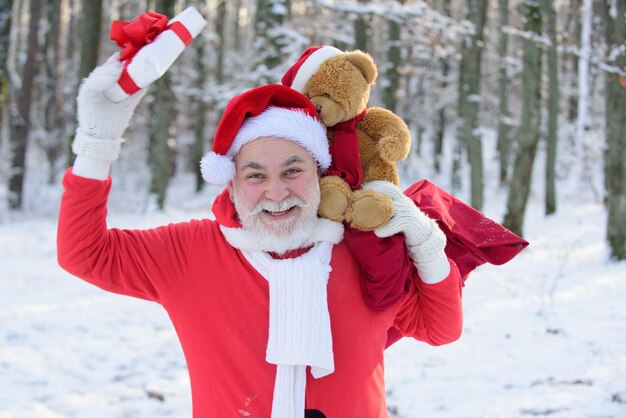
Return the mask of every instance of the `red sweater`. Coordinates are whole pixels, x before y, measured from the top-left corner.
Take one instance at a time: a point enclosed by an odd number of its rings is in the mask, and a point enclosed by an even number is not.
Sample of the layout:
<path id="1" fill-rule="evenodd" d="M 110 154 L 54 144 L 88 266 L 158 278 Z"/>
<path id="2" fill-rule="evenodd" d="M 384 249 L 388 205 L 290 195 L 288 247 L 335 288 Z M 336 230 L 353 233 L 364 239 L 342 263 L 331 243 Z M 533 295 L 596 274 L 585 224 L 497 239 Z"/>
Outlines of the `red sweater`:
<path id="1" fill-rule="evenodd" d="M 69 272 L 105 290 L 157 302 L 166 309 L 180 339 L 189 369 L 195 418 L 270 417 L 276 367 L 264 361 L 268 338 L 269 297 L 267 281 L 251 266 L 239 251 L 228 244 L 215 221 L 197 220 L 146 230 L 107 229 L 106 206 L 112 180 L 98 181 L 74 176 L 69 169 L 63 181 L 65 192 L 62 199 L 58 230 L 58 257 L 60 265 Z M 405 295 L 391 308 L 381 312 L 368 308 L 360 294 L 359 267 L 343 243 L 334 246 L 328 287 L 328 297 L 336 372 L 318 380 L 307 374 L 306 408 L 319 410 L 327 417 L 387 418 L 385 398 L 383 355 L 388 329 L 395 326 L 403 334 L 434 345 L 449 343 L 459 338 L 462 328 L 461 279 L 453 263 L 451 275 L 440 283 L 429 285 L 414 277 Z"/>

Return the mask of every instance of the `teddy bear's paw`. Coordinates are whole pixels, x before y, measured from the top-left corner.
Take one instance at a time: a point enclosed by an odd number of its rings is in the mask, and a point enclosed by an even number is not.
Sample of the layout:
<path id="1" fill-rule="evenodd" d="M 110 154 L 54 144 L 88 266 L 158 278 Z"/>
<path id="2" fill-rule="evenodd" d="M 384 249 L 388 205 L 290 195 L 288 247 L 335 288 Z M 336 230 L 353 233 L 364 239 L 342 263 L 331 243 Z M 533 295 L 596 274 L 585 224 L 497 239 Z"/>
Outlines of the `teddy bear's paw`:
<path id="1" fill-rule="evenodd" d="M 338 177 L 330 176 L 320 178 L 320 203 L 318 209 L 318 214 L 322 217 L 338 222 L 345 220 L 345 214 L 350 202 L 350 196 L 352 192 L 350 186 L 343 180 Z"/>
<path id="2" fill-rule="evenodd" d="M 320 204 L 318 208 L 318 215 L 336 222 L 342 222 L 345 218 L 345 213 L 348 207 L 349 201 L 344 195 L 335 189 L 328 189 L 321 191 L 321 197 Z"/>
<path id="3" fill-rule="evenodd" d="M 353 193 L 351 205 L 350 205 L 346 214 L 346 220 L 350 221 L 352 227 L 364 231 L 372 231 L 387 223 L 392 216 L 393 212 L 393 200 L 389 197 L 376 192 L 372 190 L 358 190 Z"/>
<path id="4" fill-rule="evenodd" d="M 382 137 L 378 142 L 378 150 L 381 157 L 385 160 L 391 162 L 400 161 L 406 159 L 410 150 L 410 137 L 403 132 L 397 132 L 399 134 Z"/>

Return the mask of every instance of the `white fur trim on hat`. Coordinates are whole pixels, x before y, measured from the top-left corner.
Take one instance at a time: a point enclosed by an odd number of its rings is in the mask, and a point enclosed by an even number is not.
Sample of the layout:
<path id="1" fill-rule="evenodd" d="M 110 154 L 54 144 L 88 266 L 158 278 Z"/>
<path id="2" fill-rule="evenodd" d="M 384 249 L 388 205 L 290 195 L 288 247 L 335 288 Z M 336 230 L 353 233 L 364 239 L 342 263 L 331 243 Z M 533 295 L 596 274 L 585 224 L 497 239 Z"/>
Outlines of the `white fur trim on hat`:
<path id="1" fill-rule="evenodd" d="M 342 54 L 342 51 L 332 46 L 323 46 L 308 56 L 298 70 L 293 80 L 291 87 L 295 90 L 302 93 L 304 90 L 308 81 L 318 69 L 323 62 L 338 55 Z"/>
<path id="2" fill-rule="evenodd" d="M 226 155 L 221 155 L 212 151 L 206 154 L 200 162 L 202 176 L 205 181 L 212 184 L 225 184 L 235 176 L 235 166 L 232 159 L 245 144 L 262 137 L 276 137 L 296 142 L 307 150 L 313 156 L 321 170 L 327 170 L 331 163 L 328 141 L 326 135 L 326 127 L 314 117 L 301 110 L 276 107 L 269 107 L 257 116 L 247 118 L 242 125 Z"/>
<path id="3" fill-rule="evenodd" d="M 202 158 L 200 163 L 201 167 L 201 173 L 204 180 L 209 183 L 219 185 L 224 184 L 234 177 L 235 171 L 235 165 L 231 158 L 226 156 L 217 154 L 211 151 Z"/>
<path id="4" fill-rule="evenodd" d="M 331 159 L 325 126 L 319 121 L 302 110 L 277 107 L 270 107 L 258 115 L 246 119 L 239 130 L 227 154 L 231 158 L 247 143 L 262 137 L 276 137 L 293 141 L 304 147 L 314 158 L 324 171 L 331 165 Z"/>

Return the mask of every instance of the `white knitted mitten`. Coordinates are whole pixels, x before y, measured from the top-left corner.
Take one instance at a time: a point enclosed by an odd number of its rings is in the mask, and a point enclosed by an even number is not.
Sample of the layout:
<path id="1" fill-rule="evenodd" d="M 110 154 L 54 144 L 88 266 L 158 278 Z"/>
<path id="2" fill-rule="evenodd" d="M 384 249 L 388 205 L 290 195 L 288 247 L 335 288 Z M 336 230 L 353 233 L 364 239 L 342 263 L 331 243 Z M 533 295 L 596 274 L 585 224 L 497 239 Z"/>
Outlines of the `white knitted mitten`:
<path id="1" fill-rule="evenodd" d="M 95 68 L 87 78 L 82 81 L 77 100 L 77 108 L 78 126 L 72 148 L 75 155 L 87 157 L 81 161 L 103 161 L 110 162 L 116 159 L 119 155 L 123 134 L 138 103 L 145 94 L 147 89 L 142 89 L 123 101 L 115 103 L 106 98 L 103 93 L 108 87 L 117 82 L 121 74 L 123 65 L 118 58 L 120 53 L 116 53 L 100 66 Z"/>
<path id="2" fill-rule="evenodd" d="M 394 203 L 393 214 L 389 222 L 374 231 L 378 237 L 388 237 L 402 232 L 405 236 L 407 249 L 412 260 L 415 264 L 422 280 L 428 283 L 434 283 L 444 279 L 449 273 L 449 263 L 445 254 L 446 237 L 435 221 L 430 218 L 419 209 L 412 200 L 405 195 L 392 183 L 384 181 L 373 181 L 363 185 L 363 188 L 373 190 L 391 197 Z"/>

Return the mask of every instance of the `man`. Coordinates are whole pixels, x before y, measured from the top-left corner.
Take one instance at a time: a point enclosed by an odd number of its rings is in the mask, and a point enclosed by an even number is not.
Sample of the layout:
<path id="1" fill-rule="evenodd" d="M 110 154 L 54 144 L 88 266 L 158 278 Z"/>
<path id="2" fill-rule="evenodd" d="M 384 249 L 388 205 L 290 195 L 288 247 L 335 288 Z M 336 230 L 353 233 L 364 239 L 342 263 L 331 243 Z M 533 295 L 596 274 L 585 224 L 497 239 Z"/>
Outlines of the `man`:
<path id="1" fill-rule="evenodd" d="M 229 103 L 219 124 L 212 151 L 201 162 L 206 181 L 228 183 L 213 205 L 215 221 L 203 219 L 143 231 L 107 229 L 106 204 L 111 182 L 108 168 L 119 152 L 122 135 L 143 92 L 139 92 L 122 103 L 111 103 L 101 93 L 118 78 L 122 68 L 114 57 L 93 72 L 83 83 L 78 99 L 78 127 L 74 150 L 78 155 L 74 167 L 66 172 L 58 229 L 58 258 L 62 268 L 105 290 L 158 302 L 167 310 L 181 342 L 190 373 L 194 418 L 265 417 L 279 418 L 310 417 L 386 418 L 383 355 L 388 330 L 394 326 L 403 334 L 431 344 L 446 344 L 458 338 L 462 329 L 461 280 L 456 266 L 443 253 L 445 238 L 434 222 L 427 218 L 391 184 L 368 184 L 393 197 L 396 205 L 393 219 L 379 234 L 383 236 L 403 232 L 416 268 L 404 297 L 384 312 L 369 309 L 362 298 L 359 283 L 359 266 L 342 240 L 343 226 L 315 216 L 319 199 L 318 175 L 331 164 L 324 127 L 316 119 L 314 106 L 305 96 L 286 87 L 272 84 L 245 92 Z"/>

